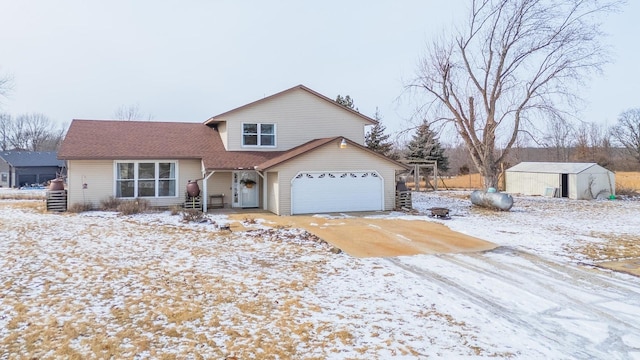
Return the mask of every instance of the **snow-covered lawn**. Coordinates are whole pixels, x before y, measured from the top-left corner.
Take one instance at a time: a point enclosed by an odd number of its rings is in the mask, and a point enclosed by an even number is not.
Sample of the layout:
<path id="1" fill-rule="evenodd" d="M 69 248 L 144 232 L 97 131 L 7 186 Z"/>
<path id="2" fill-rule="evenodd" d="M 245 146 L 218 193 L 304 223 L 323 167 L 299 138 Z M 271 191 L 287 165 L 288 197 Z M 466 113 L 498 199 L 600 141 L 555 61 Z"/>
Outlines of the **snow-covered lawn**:
<path id="1" fill-rule="evenodd" d="M 45 213 L 42 200 L 0 200 L 0 359 L 38 358 L 117 359 L 202 359 L 418 359 L 432 357 L 455 358 L 544 358 L 615 359 L 640 358 L 640 278 L 599 268 L 600 261 L 640 257 L 640 201 L 578 201 L 518 196 L 511 212 L 499 213 L 471 206 L 464 192 L 414 193 L 414 207 L 427 214 L 430 207 L 450 207 L 451 221 L 394 213 L 383 216 L 391 221 L 396 218 L 443 222 L 452 229 L 500 244 L 496 250 L 477 254 L 422 255 L 408 257 L 363 259 L 332 253 L 329 245 L 302 230 L 247 224 L 249 232 L 218 231 L 213 223 L 186 224 L 168 212 L 123 216 L 108 211 L 71 214 Z M 211 220 L 219 225 L 230 221 L 224 215 L 211 215 Z"/>

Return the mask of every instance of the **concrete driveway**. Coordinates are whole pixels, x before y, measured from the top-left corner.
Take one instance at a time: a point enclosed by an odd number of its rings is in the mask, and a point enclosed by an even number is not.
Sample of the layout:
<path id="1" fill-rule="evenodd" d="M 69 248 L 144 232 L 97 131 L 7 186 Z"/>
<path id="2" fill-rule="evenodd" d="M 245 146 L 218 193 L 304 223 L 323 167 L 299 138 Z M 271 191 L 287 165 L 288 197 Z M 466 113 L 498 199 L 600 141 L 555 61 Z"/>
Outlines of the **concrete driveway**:
<path id="1" fill-rule="evenodd" d="M 380 219 L 365 218 L 363 214 L 344 216 L 307 216 L 303 215 L 291 216 L 279 216 L 269 213 L 238 213 L 229 215 L 230 219 L 240 221 L 249 218 L 266 220 L 266 225 L 295 227 L 304 229 L 349 254 L 356 257 L 386 257 L 421 254 L 452 253 L 484 251 L 494 249 L 497 245 L 483 240 L 456 232 L 439 223 L 418 220 Z"/>

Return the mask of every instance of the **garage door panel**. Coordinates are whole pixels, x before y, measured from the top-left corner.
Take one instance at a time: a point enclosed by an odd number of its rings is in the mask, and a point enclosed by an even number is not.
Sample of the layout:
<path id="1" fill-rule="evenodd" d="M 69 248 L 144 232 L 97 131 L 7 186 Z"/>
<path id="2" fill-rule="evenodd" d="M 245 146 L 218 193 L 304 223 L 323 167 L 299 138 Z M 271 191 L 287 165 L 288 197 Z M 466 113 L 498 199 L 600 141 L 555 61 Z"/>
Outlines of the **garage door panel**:
<path id="1" fill-rule="evenodd" d="M 375 171 L 353 171 L 349 172 L 303 172 L 298 174 L 292 182 L 292 213 L 296 214 L 307 213 L 356 211 L 374 211 L 383 209 L 383 180 Z"/>

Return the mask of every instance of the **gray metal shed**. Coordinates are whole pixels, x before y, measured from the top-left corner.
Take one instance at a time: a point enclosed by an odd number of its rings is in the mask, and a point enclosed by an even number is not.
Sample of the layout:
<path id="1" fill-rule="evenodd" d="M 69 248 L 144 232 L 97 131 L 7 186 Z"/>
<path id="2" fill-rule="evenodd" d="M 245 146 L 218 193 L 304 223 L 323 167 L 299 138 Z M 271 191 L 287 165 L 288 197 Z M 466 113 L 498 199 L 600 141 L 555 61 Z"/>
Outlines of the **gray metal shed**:
<path id="1" fill-rule="evenodd" d="M 0 151 L 0 187 L 16 187 L 29 186 L 35 184 L 43 184 L 50 180 L 55 178 L 64 171 L 65 165 L 64 161 L 57 159 L 57 152 L 41 152 L 19 151 Z"/>
<path id="2" fill-rule="evenodd" d="M 506 192 L 527 195 L 534 195 L 564 197 L 574 199 L 584 199 L 607 198 L 611 195 L 615 195 L 615 174 L 603 167 L 595 163 L 566 163 L 544 162 L 522 162 L 506 170 Z"/>

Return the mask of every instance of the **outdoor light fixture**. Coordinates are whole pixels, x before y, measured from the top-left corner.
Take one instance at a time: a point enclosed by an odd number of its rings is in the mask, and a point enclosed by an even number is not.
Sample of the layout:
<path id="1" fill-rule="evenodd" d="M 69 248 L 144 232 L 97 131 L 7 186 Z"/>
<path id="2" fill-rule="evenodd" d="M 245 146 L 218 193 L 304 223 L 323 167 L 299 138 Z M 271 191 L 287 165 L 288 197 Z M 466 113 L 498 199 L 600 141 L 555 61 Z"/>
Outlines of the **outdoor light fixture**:
<path id="1" fill-rule="evenodd" d="M 347 147 L 347 143 L 345 139 L 343 138 L 340 144 L 340 148 L 343 149 Z"/>

